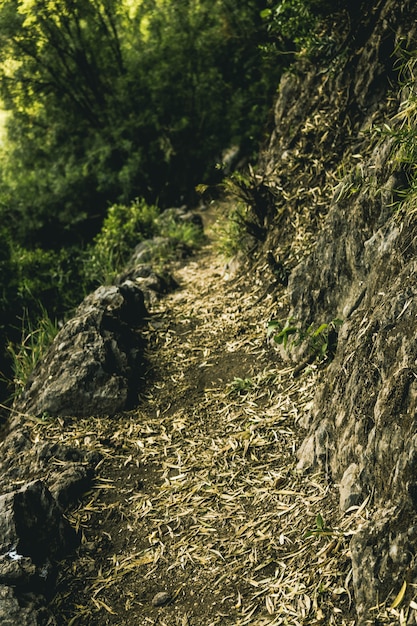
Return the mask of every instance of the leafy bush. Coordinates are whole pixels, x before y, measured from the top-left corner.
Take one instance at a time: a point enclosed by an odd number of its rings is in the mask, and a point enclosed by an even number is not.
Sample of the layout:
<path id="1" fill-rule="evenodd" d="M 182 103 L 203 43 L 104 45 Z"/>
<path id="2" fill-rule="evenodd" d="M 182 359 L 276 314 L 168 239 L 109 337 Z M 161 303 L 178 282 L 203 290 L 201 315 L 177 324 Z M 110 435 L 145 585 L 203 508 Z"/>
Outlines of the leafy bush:
<path id="1" fill-rule="evenodd" d="M 253 238 L 248 234 L 247 223 L 251 218 L 250 208 L 242 202 L 238 202 L 233 207 L 215 226 L 217 235 L 216 240 L 217 249 L 227 260 L 242 252 L 248 252 L 253 246 Z"/>
<path id="2" fill-rule="evenodd" d="M 308 0 L 281 0 L 275 7 L 266 9 L 262 12 L 262 16 L 271 20 L 271 28 L 282 37 L 300 46 L 310 37 L 316 26 L 317 18 L 312 9 L 312 2 Z"/>
<path id="3" fill-rule="evenodd" d="M 2 318 L 9 305 L 10 299 L 10 291 L 13 275 L 13 271 L 11 255 L 11 243 L 9 231 L 4 227 L 0 227 L 0 328 L 4 321 Z"/>
<path id="4" fill-rule="evenodd" d="M 111 283 L 117 275 L 124 267 L 137 244 L 147 239 L 162 237 L 165 242 L 153 248 L 153 254 L 154 260 L 161 261 L 174 257 L 176 248 L 182 245 L 191 250 L 200 246 L 204 240 L 204 234 L 202 229 L 191 221 L 178 219 L 169 209 L 161 213 L 160 209 L 154 205 L 150 205 L 143 199 L 138 199 L 128 205 L 117 204 L 110 207 L 106 218 L 100 231 L 86 251 L 84 258 L 83 274 L 85 283 L 89 288 L 105 283 Z"/>
<path id="5" fill-rule="evenodd" d="M 47 251 L 37 248 L 31 250 L 12 244 L 6 230 L 0 236 L 3 260 L 0 260 L 1 273 L 0 360 L 0 376 L 1 394 L 5 396 L 12 378 L 15 382 L 17 391 L 23 387 L 36 362 L 45 352 L 57 329 L 57 323 L 51 319 L 64 319 L 71 308 L 78 304 L 85 294 L 79 270 L 80 251 L 65 249 L 59 252 Z"/>
<path id="6" fill-rule="evenodd" d="M 259 12 L 264 6 L 256 0 L 249 0 L 241 7 L 224 0 L 147 1 L 71 0 L 6 0 L 0 4 L 0 98 L 9 112 L 7 123 L 7 140 L 2 151 L 3 166 L 0 181 L 1 211 L 11 225 L 14 238 L 25 247 L 58 247 L 69 242 L 90 240 L 99 229 L 109 204 L 127 204 L 139 196 L 164 208 L 194 197 L 194 186 L 215 177 L 214 166 L 223 150 L 233 142 L 240 145 L 244 153 L 256 152 L 282 66 L 260 51 L 270 37 Z"/>
<path id="7" fill-rule="evenodd" d="M 279 47 L 284 50 L 306 54 L 312 56 L 332 53 L 338 38 L 324 32 L 319 32 L 319 27 L 325 17 L 343 8 L 349 9 L 349 3 L 342 0 L 332 2 L 328 0 L 281 0 L 272 8 L 268 8 L 262 11 L 262 16 L 268 23 L 268 30 L 279 40 Z"/>
<path id="8" fill-rule="evenodd" d="M 80 251 L 73 249 L 63 249 L 57 252 L 40 248 L 28 249 L 18 245 L 13 245 L 11 253 L 11 262 L 13 270 L 9 300 L 17 316 L 22 316 L 24 311 L 31 311 L 30 316 L 33 323 L 37 316 L 43 318 L 45 311 L 54 317 L 62 317 L 71 308 L 80 301 L 85 294 L 83 287 L 80 281 L 79 266 Z"/>
<path id="9" fill-rule="evenodd" d="M 271 188 L 266 185 L 262 176 L 259 176 L 251 166 L 249 166 L 248 173 L 236 172 L 224 181 L 224 187 L 228 193 L 235 197 L 245 209 L 237 212 L 235 217 L 241 224 L 250 236 L 259 241 L 263 241 L 266 238 L 268 222 L 274 213 L 274 196 Z"/>
<path id="10" fill-rule="evenodd" d="M 176 218 L 172 213 L 170 215 L 169 210 L 162 213 L 160 219 L 157 220 L 156 225 L 157 235 L 171 240 L 174 247 L 179 244 L 182 244 L 191 249 L 197 248 L 204 242 L 205 238 L 204 231 L 199 225 L 194 223 L 190 220 L 184 220 Z"/>
<path id="11" fill-rule="evenodd" d="M 107 216 L 99 233 L 87 250 L 83 271 L 86 284 L 91 286 L 111 282 L 123 267 L 135 246 L 145 239 L 153 237 L 157 231 L 157 218 L 160 212 L 156 206 L 147 204 L 143 199 L 138 199 L 129 205 L 115 204 L 109 208 Z"/>

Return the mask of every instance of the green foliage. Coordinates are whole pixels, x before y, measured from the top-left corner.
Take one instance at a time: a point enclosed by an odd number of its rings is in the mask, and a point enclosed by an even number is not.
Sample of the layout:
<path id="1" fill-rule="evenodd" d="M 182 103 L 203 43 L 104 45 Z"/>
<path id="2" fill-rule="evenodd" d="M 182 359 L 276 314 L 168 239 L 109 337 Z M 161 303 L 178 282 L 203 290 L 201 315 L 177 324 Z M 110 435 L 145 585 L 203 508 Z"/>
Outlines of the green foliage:
<path id="1" fill-rule="evenodd" d="M 32 372 L 39 361 L 46 353 L 54 338 L 58 332 L 58 326 L 56 322 L 51 320 L 44 309 L 42 315 L 34 326 L 30 316 L 26 313 L 22 321 L 22 332 L 21 341 L 17 344 L 9 341 L 7 347 L 7 351 L 11 360 L 13 374 L 14 396 L 20 395 L 24 389 Z"/>
<path id="2" fill-rule="evenodd" d="M 18 390 L 23 388 L 28 376 L 38 359 L 42 356 L 56 329 L 56 323 L 50 319 L 63 319 L 70 309 L 76 305 L 85 294 L 84 287 L 79 270 L 80 264 L 80 252 L 72 249 L 64 249 L 58 252 L 42 250 L 38 247 L 32 250 L 24 248 L 13 243 L 8 232 L 4 230 L 0 232 L 1 252 L 0 264 L 1 268 L 0 359 L 0 380 L 2 393 L 7 394 L 3 384 L 14 378 Z"/>
<path id="3" fill-rule="evenodd" d="M 160 218 L 156 220 L 156 234 L 171 241 L 174 248 L 179 245 L 183 245 L 191 249 L 195 249 L 201 246 L 205 239 L 204 231 L 200 226 L 188 220 L 176 219 L 174 214 L 172 214 L 169 209 L 161 214 Z"/>
<path id="4" fill-rule="evenodd" d="M 216 246 L 220 254 L 224 256 L 226 259 L 230 259 L 240 253 L 249 251 L 252 246 L 251 238 L 248 234 L 245 224 L 250 210 L 248 206 L 239 202 L 231 208 L 214 226 L 216 234 Z"/>
<path id="5" fill-rule="evenodd" d="M 229 385 L 229 395 L 241 395 L 249 391 L 254 388 L 254 381 L 250 378 L 243 378 L 235 377 Z"/>
<path id="6" fill-rule="evenodd" d="M 0 393 L 7 393 L 5 381 L 8 373 L 7 369 L 6 356 L 4 352 L 8 333 L 8 326 L 13 316 L 13 288 L 12 284 L 13 276 L 13 270 L 11 258 L 11 246 L 10 235 L 4 226 L 0 228 Z"/>
<path id="7" fill-rule="evenodd" d="M 417 50 L 410 51 L 398 45 L 396 52 L 398 77 L 401 93 L 401 104 L 399 112 L 382 126 L 373 128 L 374 134 L 385 140 L 388 135 L 393 141 L 392 160 L 396 167 L 400 166 L 405 175 L 404 188 L 395 190 L 400 201 L 396 202 L 397 209 L 401 209 L 407 214 L 414 214 L 416 210 L 417 188 L 417 92 L 416 88 L 417 70 Z"/>
<path id="8" fill-rule="evenodd" d="M 11 244 L 10 235 L 8 231 L 5 227 L 0 227 L 0 328 L 4 323 L 4 319 L 2 319 L 6 309 L 8 308 L 11 297 L 10 290 L 13 274 Z"/>
<path id="9" fill-rule="evenodd" d="M 274 211 L 274 197 L 271 190 L 265 183 L 262 177 L 256 174 L 253 168 L 250 166 L 247 173 L 237 172 L 225 179 L 223 185 L 227 193 L 238 200 L 239 206 L 232 216 L 232 219 L 239 225 L 241 233 L 245 232 L 258 241 L 263 241 L 266 237 L 268 222 Z"/>
<path id="10" fill-rule="evenodd" d="M 272 320 L 268 323 L 267 332 L 268 337 L 272 336 L 275 342 L 280 345 L 283 345 L 284 349 L 289 348 L 291 342 L 290 338 L 294 336 L 294 335 L 298 335 L 298 342 L 294 345 L 299 345 L 302 334 L 299 328 L 293 325 L 293 318 L 289 318 L 283 323 L 277 320 Z"/>
<path id="11" fill-rule="evenodd" d="M 116 21 L 120 21 L 118 13 L 107 0 L 96 3 L 64 0 L 49 1 L 29 0 L 23 3 L 16 0 L 5 0 L 0 7 L 0 85 L 2 102 L 12 112 L 8 122 L 8 142 L 4 149 L 3 199 L 12 215 L 11 222 L 23 244 L 28 244 L 27 233 L 35 233 L 41 244 L 49 244 L 48 239 L 62 234 L 56 227 L 66 228 L 86 216 L 85 209 L 92 190 L 97 194 L 97 174 L 93 172 L 92 158 L 100 163 L 99 145 L 91 146 L 94 135 L 106 136 L 105 128 L 109 122 L 107 102 L 111 102 L 120 69 Z"/>
<path id="12" fill-rule="evenodd" d="M 311 37 L 317 22 L 317 16 L 312 12 L 313 2 L 306 0 L 281 0 L 273 9 L 269 8 L 262 11 L 262 17 L 272 19 L 271 28 L 279 32 L 281 36 L 301 46 L 309 36 Z"/>
<path id="13" fill-rule="evenodd" d="M 135 246 L 142 241 L 155 235 L 157 228 L 156 221 L 160 211 L 155 205 L 149 205 L 142 199 L 138 199 L 129 205 L 116 204 L 110 207 L 101 229 L 91 245 L 87 249 L 83 271 L 86 284 L 92 286 L 99 284 L 110 283 L 121 270 Z"/>
<path id="14" fill-rule="evenodd" d="M 338 44 L 337 38 L 326 33 L 320 28 L 324 18 L 333 12 L 340 10 L 341 6 L 346 3 L 335 1 L 331 2 L 327 0 L 281 0 L 271 8 L 264 9 L 261 14 L 267 23 L 269 32 L 274 35 L 279 43 L 279 47 L 282 51 L 302 53 L 310 57 L 328 55 L 333 53 Z"/>
<path id="15" fill-rule="evenodd" d="M 400 105 L 398 112 L 382 124 L 374 126 L 370 131 L 370 140 L 377 146 L 382 143 L 387 144 L 387 137 L 391 148 L 390 162 L 400 183 L 392 195 L 392 206 L 399 219 L 415 215 L 417 211 L 417 93 L 416 85 L 417 75 L 417 49 L 408 50 L 406 42 L 401 40 L 395 52 L 396 56 L 396 69 L 398 78 Z M 375 196 L 384 192 L 384 188 L 375 176 L 373 183 Z"/>
<path id="16" fill-rule="evenodd" d="M 109 0 L 4 0 L 0 6 L 0 98 L 10 113 L 7 120 L 7 141 L 2 152 L 3 167 L 0 182 L 1 211 L 11 225 L 14 237 L 24 246 L 38 244 L 56 248 L 63 243 L 89 240 L 97 231 L 109 204 L 127 204 L 139 196 L 167 207 L 189 197 L 194 186 L 215 176 L 213 167 L 223 149 L 233 141 L 238 143 L 246 154 L 256 149 L 282 66 L 261 53 L 261 47 L 269 38 L 258 1 L 250 0 L 237 8 L 225 0 L 186 0 L 180 3 L 158 0 L 113 2 Z"/>
<path id="17" fill-rule="evenodd" d="M 13 275 L 10 282 L 10 289 L 14 292 L 9 294 L 9 299 L 18 315 L 26 309 L 31 311 L 31 318 L 33 322 L 38 315 L 43 318 L 45 308 L 53 317 L 61 317 L 84 296 L 84 292 L 80 286 L 79 263 L 79 252 L 68 248 L 56 252 L 51 250 L 44 250 L 38 247 L 31 249 L 24 248 L 18 245 L 13 245 L 11 252 L 11 263 L 13 270 Z"/>
<path id="18" fill-rule="evenodd" d="M 287 350 L 300 345 L 303 343 L 307 343 L 309 353 L 315 358 L 320 361 L 333 356 L 337 340 L 338 330 L 343 322 L 339 319 L 335 319 L 328 323 L 324 323 L 315 329 L 312 325 L 305 330 L 296 324 L 294 318 L 290 318 L 284 321 L 276 320 L 272 320 L 268 323 L 267 332 L 267 336 L 273 338 L 274 342 L 282 346 Z"/>
<path id="19" fill-rule="evenodd" d="M 312 537 L 332 537 L 335 535 L 340 534 L 339 532 L 330 527 L 327 527 L 321 514 L 319 513 L 316 517 L 315 521 L 316 527 L 306 532 L 304 536 L 304 539 Z"/>
<path id="20" fill-rule="evenodd" d="M 137 244 L 145 240 L 160 237 L 164 241 L 158 246 L 152 246 L 152 255 L 154 260 L 161 261 L 174 257 L 176 248 L 182 245 L 191 250 L 200 246 L 204 240 L 204 235 L 202 229 L 190 221 L 175 219 L 174 214 L 168 210 L 162 213 L 156 205 L 149 205 L 144 199 L 137 199 L 129 205 L 118 204 L 112 205 L 109 209 L 100 231 L 94 239 L 92 244 L 87 247 L 83 262 L 83 275 L 86 289 L 90 289 L 99 284 L 111 283 L 124 267 Z"/>

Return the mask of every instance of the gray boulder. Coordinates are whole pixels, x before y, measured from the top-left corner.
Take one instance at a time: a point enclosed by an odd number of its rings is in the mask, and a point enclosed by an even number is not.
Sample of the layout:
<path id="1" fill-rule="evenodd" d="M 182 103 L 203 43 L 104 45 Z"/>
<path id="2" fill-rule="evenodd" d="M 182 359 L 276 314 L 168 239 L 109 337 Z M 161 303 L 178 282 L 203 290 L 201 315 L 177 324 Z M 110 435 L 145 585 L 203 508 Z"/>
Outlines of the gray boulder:
<path id="1" fill-rule="evenodd" d="M 202 230 L 203 230 L 203 221 L 200 214 L 190 210 L 186 205 L 179 207 L 172 207 L 164 210 L 158 218 L 159 223 L 163 225 L 168 225 L 171 223 L 187 223 L 192 224 Z"/>
<path id="2" fill-rule="evenodd" d="M 55 499 L 42 481 L 36 480 L 25 485 L 18 490 L 0 496 L 0 621 L 1 625 L 46 626 L 53 626 L 56 622 L 46 607 L 46 601 L 43 594 L 54 588 L 55 562 L 75 549 L 79 542 L 78 536 L 64 517 Z"/>
<path id="3" fill-rule="evenodd" d="M 141 263 L 139 255 L 135 253 L 132 257 L 130 264 L 128 264 L 124 272 L 118 276 L 115 282 L 116 286 L 128 280 L 132 281 L 143 291 L 145 303 L 150 308 L 157 303 L 161 296 L 168 294 L 178 288 L 178 284 L 175 280 L 172 275 L 167 272 L 155 272 L 151 265 Z M 153 240 L 142 242 L 135 250 L 140 250 L 142 245 L 151 244 Z"/>
<path id="4" fill-rule="evenodd" d="M 164 251 L 168 250 L 170 245 L 170 240 L 166 237 L 157 236 L 151 239 L 142 241 L 136 246 L 128 263 L 128 267 L 134 267 L 143 264 L 148 264 Z"/>
<path id="5" fill-rule="evenodd" d="M 68 522 L 63 516 L 60 508 L 48 489 L 42 481 L 36 480 L 25 485 L 16 491 L 0 496 L 0 584 L 19 583 L 26 583 L 28 576 L 35 574 L 41 579 L 46 579 L 49 574 L 52 563 L 72 551 L 78 543 L 77 535 Z"/>
<path id="6" fill-rule="evenodd" d="M 133 282 L 128 280 L 117 286 L 102 286 L 88 296 L 78 308 L 74 317 L 67 322 L 56 337 L 46 356 L 34 370 L 24 391 L 14 404 L 19 412 L 38 415 L 47 414 L 53 416 L 86 416 L 94 414 L 112 414 L 130 407 L 135 401 L 143 369 L 143 341 L 140 331 L 147 315 L 142 290 Z"/>
<path id="7" fill-rule="evenodd" d="M 54 618 L 42 603 L 39 597 L 28 595 L 23 597 L 17 597 L 16 590 L 9 586 L 0 585 L 0 624 L 3 626 L 34 626 L 56 626 L 56 622 Z"/>

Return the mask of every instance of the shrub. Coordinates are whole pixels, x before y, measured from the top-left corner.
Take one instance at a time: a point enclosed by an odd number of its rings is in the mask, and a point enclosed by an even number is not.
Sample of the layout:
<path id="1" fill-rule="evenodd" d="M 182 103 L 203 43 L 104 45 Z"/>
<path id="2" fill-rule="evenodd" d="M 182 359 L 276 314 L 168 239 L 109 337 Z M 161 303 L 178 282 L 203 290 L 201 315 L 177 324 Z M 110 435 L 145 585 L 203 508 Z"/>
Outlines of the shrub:
<path id="1" fill-rule="evenodd" d="M 9 301 L 17 316 L 22 316 L 24 311 L 30 311 L 30 316 L 33 324 L 37 317 L 43 318 L 45 312 L 54 317 L 62 317 L 71 308 L 80 301 L 85 294 L 78 270 L 80 252 L 76 249 L 63 249 L 59 251 L 47 250 L 37 247 L 32 250 L 15 244 L 11 249 L 11 263 L 13 270 L 13 276 L 9 293 Z"/>
<path id="2" fill-rule="evenodd" d="M 305 54 L 311 57 L 318 55 L 332 54 L 338 44 L 337 37 L 319 31 L 319 26 L 323 23 L 323 18 L 344 8 L 349 11 L 349 3 L 338 0 L 331 2 L 327 0 L 281 0 L 272 8 L 267 8 L 260 13 L 267 22 L 270 33 L 274 35 L 279 43 L 279 47 L 283 50 Z"/>
<path id="3" fill-rule="evenodd" d="M 111 282 L 123 267 L 135 246 L 145 239 L 153 237 L 157 231 L 156 220 L 160 212 L 156 206 L 147 204 L 143 199 L 138 199 L 129 205 L 115 204 L 109 208 L 108 213 L 101 230 L 95 238 L 92 245 L 87 248 L 83 271 L 86 285 L 102 284 Z"/>
<path id="4" fill-rule="evenodd" d="M 274 342 L 282 346 L 287 350 L 305 343 L 311 357 L 320 361 L 333 357 L 336 348 L 338 331 L 343 322 L 339 319 L 334 319 L 315 328 L 311 326 L 305 329 L 297 325 L 294 319 L 290 318 L 284 321 L 282 320 L 272 320 L 268 323 L 267 336 L 273 338 Z"/>

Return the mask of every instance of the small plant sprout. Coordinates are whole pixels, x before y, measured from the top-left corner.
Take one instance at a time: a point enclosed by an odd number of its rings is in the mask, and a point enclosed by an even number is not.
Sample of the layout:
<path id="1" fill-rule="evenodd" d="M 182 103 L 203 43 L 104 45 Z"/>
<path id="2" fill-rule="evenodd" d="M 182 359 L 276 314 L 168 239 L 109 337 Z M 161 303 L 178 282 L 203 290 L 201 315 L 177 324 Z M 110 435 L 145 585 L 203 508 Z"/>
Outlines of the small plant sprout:
<path id="1" fill-rule="evenodd" d="M 253 380 L 249 378 L 241 378 L 235 377 L 231 383 L 229 383 L 229 394 L 235 394 L 239 395 L 248 391 L 252 389 L 254 385 Z"/>
<path id="2" fill-rule="evenodd" d="M 318 513 L 315 520 L 316 526 L 315 528 L 309 530 L 305 533 L 304 538 L 305 539 L 309 538 L 313 536 L 326 537 L 332 537 L 339 532 L 329 527 L 327 527 L 321 514 Z"/>
<path id="3" fill-rule="evenodd" d="M 334 355 L 338 331 L 343 322 L 339 319 L 335 319 L 328 323 L 324 323 L 315 329 L 312 325 L 305 330 L 296 324 L 294 318 L 289 318 L 285 322 L 278 320 L 273 320 L 269 321 L 267 329 L 267 337 L 272 337 L 275 343 L 281 345 L 287 350 L 300 345 L 306 341 L 309 353 L 320 362 Z"/>

